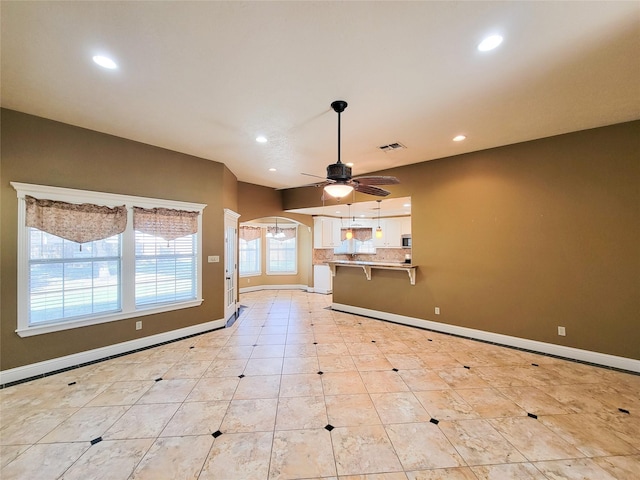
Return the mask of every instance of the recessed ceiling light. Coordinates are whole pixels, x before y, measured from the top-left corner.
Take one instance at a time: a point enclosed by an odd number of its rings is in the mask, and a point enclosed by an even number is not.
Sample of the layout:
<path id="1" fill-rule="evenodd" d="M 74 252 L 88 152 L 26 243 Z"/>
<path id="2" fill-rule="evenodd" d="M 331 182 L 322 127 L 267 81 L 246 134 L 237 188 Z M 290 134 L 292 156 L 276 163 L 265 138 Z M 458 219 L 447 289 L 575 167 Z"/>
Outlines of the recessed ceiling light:
<path id="1" fill-rule="evenodd" d="M 462 141 L 466 139 L 466 136 L 464 135 L 458 135 L 453 138 L 453 141 L 458 142 Z"/>
<path id="2" fill-rule="evenodd" d="M 256 142 L 261 143 L 265 143 L 267 142 L 267 138 L 263 136 L 260 136 L 256 137 Z"/>
<path id="3" fill-rule="evenodd" d="M 110 58 L 103 56 L 97 55 L 92 57 L 93 61 L 100 66 L 104 68 L 111 69 L 117 69 L 118 67 L 116 63 Z"/>
<path id="4" fill-rule="evenodd" d="M 503 37 L 499 35 L 492 35 L 485 38 L 477 47 L 479 51 L 489 51 L 494 49 L 500 45 L 503 41 Z"/>
<path id="5" fill-rule="evenodd" d="M 276 168 L 269 168 L 270 173 L 271 172 L 275 172 L 276 170 Z"/>

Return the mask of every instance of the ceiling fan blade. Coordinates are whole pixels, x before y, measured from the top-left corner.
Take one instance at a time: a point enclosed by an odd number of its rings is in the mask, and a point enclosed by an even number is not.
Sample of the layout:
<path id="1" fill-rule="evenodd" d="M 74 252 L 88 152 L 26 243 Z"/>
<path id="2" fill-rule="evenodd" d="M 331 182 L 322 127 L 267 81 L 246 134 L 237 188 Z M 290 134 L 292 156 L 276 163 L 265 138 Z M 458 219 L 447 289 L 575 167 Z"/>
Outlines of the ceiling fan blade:
<path id="1" fill-rule="evenodd" d="M 327 179 L 324 177 L 318 176 L 313 174 L 303 173 L 300 174 L 302 175 L 309 176 L 318 178 Z"/>
<path id="2" fill-rule="evenodd" d="M 352 178 L 352 181 L 362 185 L 386 185 L 399 184 L 400 182 L 396 177 L 392 176 L 361 176 L 359 177 Z"/>
<path id="3" fill-rule="evenodd" d="M 371 195 L 380 196 L 385 197 L 383 196 L 388 196 L 391 192 L 378 187 L 369 185 L 365 185 L 354 182 L 355 184 L 354 189 L 358 192 Z"/>

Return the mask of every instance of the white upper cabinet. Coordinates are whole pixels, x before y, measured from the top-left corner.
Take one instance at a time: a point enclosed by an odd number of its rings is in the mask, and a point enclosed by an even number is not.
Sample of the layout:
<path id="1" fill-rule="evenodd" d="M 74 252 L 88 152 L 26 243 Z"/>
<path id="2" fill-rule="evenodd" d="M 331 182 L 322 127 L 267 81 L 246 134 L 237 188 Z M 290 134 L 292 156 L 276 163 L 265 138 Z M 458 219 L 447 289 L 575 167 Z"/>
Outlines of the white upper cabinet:
<path id="1" fill-rule="evenodd" d="M 374 246 L 381 248 L 402 248 L 402 241 L 401 237 L 403 233 L 402 218 L 398 217 L 399 218 L 384 218 L 380 219 L 380 226 L 382 230 L 382 238 L 375 238 L 375 228 L 374 230 Z"/>
<path id="2" fill-rule="evenodd" d="M 404 235 L 410 235 L 411 233 L 411 217 L 401 217 L 401 234 Z"/>
<path id="3" fill-rule="evenodd" d="M 339 219 L 327 217 L 314 217 L 314 248 L 334 248 L 340 246 L 340 236 L 341 220 Z"/>

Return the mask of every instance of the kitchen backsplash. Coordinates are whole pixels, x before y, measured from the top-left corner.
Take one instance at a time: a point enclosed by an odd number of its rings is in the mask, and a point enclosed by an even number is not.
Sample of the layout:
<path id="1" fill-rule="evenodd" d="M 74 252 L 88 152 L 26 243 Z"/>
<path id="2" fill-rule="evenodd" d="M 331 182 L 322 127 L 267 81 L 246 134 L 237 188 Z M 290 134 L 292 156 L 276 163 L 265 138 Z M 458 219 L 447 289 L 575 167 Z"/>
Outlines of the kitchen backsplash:
<path id="1" fill-rule="evenodd" d="M 333 249 L 329 248 L 330 249 L 313 249 L 313 264 L 316 265 L 325 263 L 329 261 L 340 260 L 354 260 L 365 261 L 382 262 L 401 263 L 405 262 L 405 255 L 411 255 L 411 249 L 387 248 L 376 248 L 376 254 L 358 254 L 354 255 L 340 254 L 335 254 Z"/>

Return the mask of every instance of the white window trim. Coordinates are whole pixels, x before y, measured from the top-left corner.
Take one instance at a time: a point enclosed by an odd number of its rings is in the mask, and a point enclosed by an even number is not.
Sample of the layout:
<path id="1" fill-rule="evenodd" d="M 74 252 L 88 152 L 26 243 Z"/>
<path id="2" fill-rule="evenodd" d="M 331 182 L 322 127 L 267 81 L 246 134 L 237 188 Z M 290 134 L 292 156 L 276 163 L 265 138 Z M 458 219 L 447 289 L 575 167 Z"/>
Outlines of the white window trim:
<path id="1" fill-rule="evenodd" d="M 25 337 L 131 318 L 198 306 L 202 304 L 202 212 L 207 205 L 203 204 L 116 194 L 30 184 L 11 182 L 17 193 L 18 201 L 17 301 L 18 313 L 16 333 L 21 337 Z M 125 205 L 128 213 L 126 230 L 122 234 L 121 311 L 113 314 L 101 315 L 33 326 L 29 326 L 28 315 L 28 270 L 29 258 L 25 195 L 37 198 L 75 203 L 91 203 L 112 207 Z M 192 300 L 145 308 L 135 308 L 135 248 L 133 224 L 133 206 L 145 208 L 164 208 L 193 211 L 198 211 L 197 272 L 197 286 L 196 299 Z"/>

